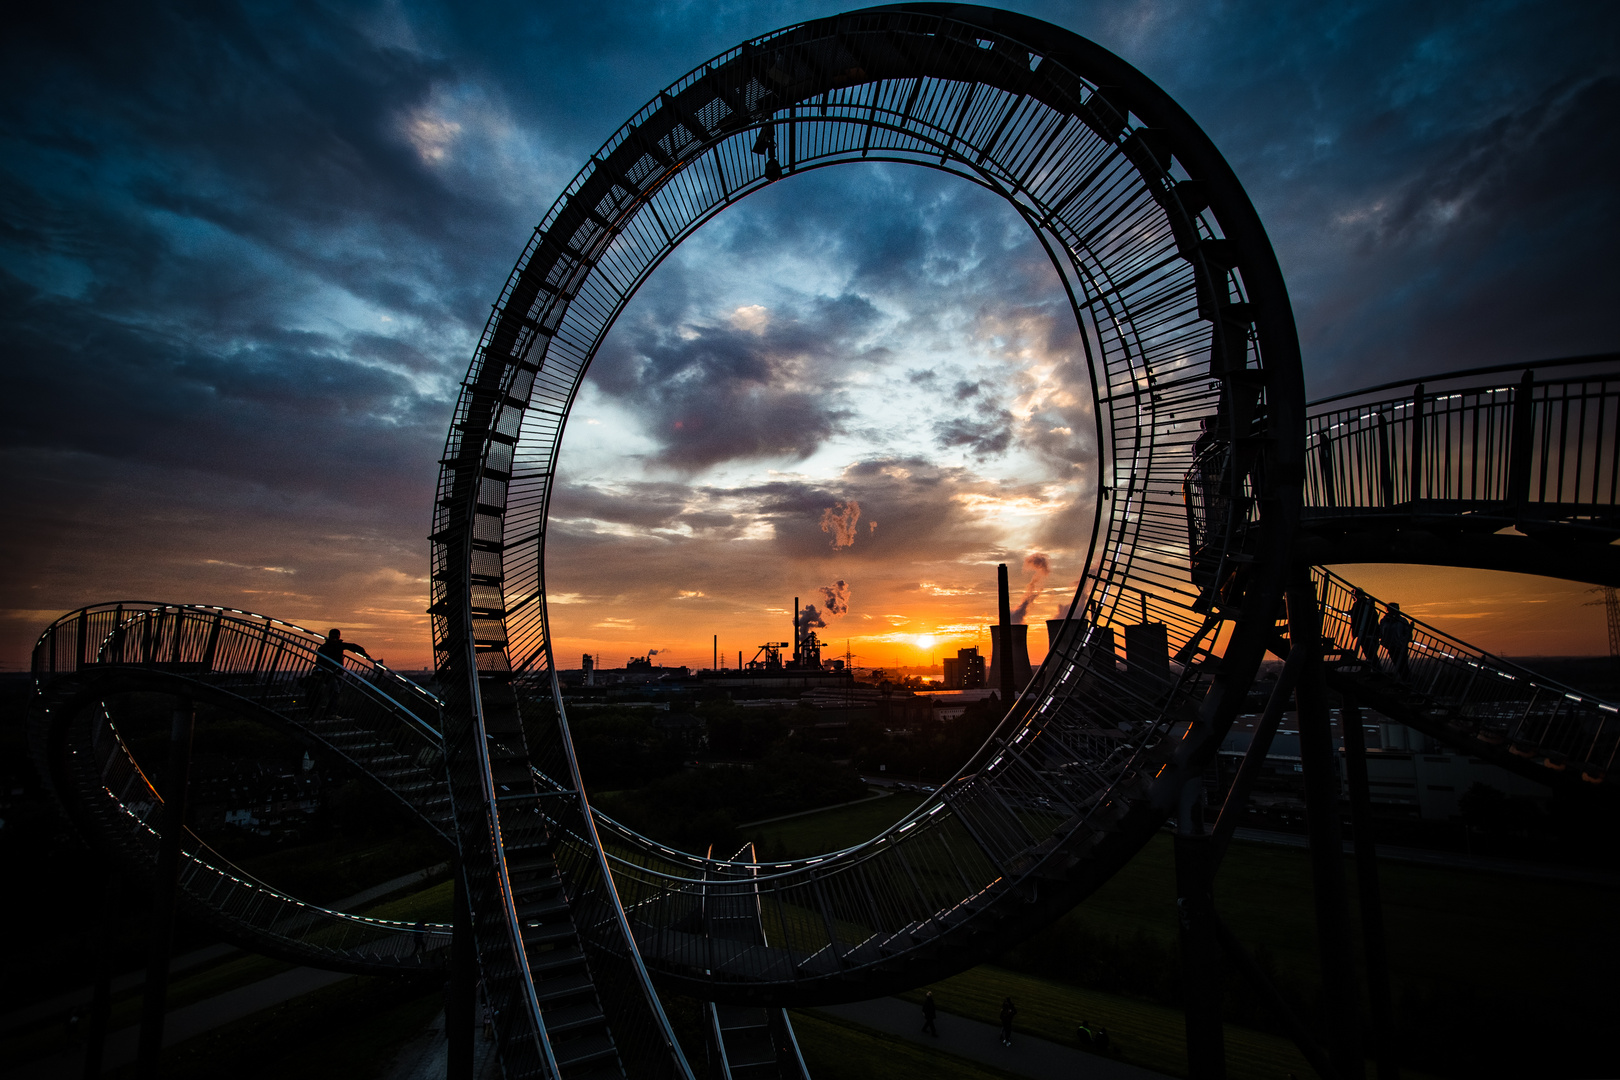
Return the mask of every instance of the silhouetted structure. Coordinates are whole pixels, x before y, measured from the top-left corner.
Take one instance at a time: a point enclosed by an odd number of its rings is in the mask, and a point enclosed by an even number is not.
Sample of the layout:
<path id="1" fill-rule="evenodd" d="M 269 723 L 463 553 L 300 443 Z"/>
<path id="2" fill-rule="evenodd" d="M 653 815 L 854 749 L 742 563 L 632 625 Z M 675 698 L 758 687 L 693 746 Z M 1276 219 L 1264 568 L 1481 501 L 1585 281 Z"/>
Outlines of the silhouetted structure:
<path id="1" fill-rule="evenodd" d="M 1432 400 L 1421 384 L 1411 393 L 1410 490 L 1400 501 L 1398 451 L 1333 455 L 1343 429 L 1365 450 L 1390 443 L 1400 407 L 1357 406 L 1383 419 L 1341 429 L 1309 415 L 1288 295 L 1264 231 L 1230 168 L 1188 115 L 1141 73 L 1090 42 L 1031 18 L 978 7 L 880 8 L 801 24 L 730 50 L 664 91 L 602 147 L 542 221 L 495 307 L 456 404 L 434 504 L 431 612 L 441 699 L 366 661 L 337 672 L 333 708 L 314 710 L 303 690 L 321 639 L 277 621 L 214 607 L 107 604 L 72 613 L 49 627 L 34 652 L 40 695 L 29 727 L 33 750 L 86 837 L 127 865 L 160 867 L 157 892 L 237 942 L 297 962 L 389 975 L 447 967 L 459 1017 L 475 965 L 483 971 L 507 1077 L 692 1076 L 652 983 L 718 1003 L 708 1014 L 717 1061 L 744 1029 L 769 1032 L 777 1076 L 802 1075 L 782 1003 L 862 999 L 934 981 L 1020 940 L 1092 892 L 1173 819 L 1189 1067 L 1195 1078 L 1222 1072 L 1220 954 L 1251 978 L 1264 1001 L 1283 999 L 1215 914 L 1213 876 L 1287 700 L 1296 700 L 1309 816 L 1327 1043 L 1276 1014 L 1319 1073 L 1351 1076 L 1362 1068 L 1360 1001 L 1345 892 L 1327 685 L 1444 741 L 1585 796 L 1611 797 L 1615 711 L 1415 623 L 1405 673 L 1357 661 L 1346 643 L 1343 588 L 1290 555 L 1359 550 L 1354 518 L 1381 518 L 1384 551 L 1412 541 L 1400 524 L 1447 514 L 1459 537 L 1498 518 L 1570 539 L 1575 556 L 1544 568 L 1611 585 L 1615 487 L 1578 468 L 1549 487 L 1517 450 L 1555 438 L 1555 418 L 1594 404 L 1594 457 L 1562 433 L 1565 458 L 1611 462 L 1617 381 L 1601 377 L 1571 405 L 1528 383 L 1472 413 L 1501 426 L 1499 489 L 1444 495 Z M 671 850 L 594 813 L 575 779 L 565 718 L 557 703 L 540 555 L 562 423 L 612 318 L 680 239 L 749 192 L 813 166 L 870 159 L 913 162 L 1004 186 L 1074 283 L 1075 318 L 1093 333 L 1103 483 L 1095 551 L 1075 601 L 1089 623 L 992 739 L 898 828 L 850 850 L 779 866 Z M 162 692 L 252 714 L 331 750 L 379 793 L 420 818 L 458 859 L 455 927 L 370 921 L 295 901 L 180 837 L 174 795 L 163 805 L 96 703 L 112 687 Z M 1267 649 L 1290 657 L 1222 807 L 1204 814 L 1201 783 Z M 1362 753 L 1353 739 L 1347 749 L 1374 1033 L 1390 1032 Z M 1019 663 L 1003 568 L 996 682 L 1009 699 Z M 1297 549 L 1298 506 L 1308 490 L 1321 517 Z M 1489 497 L 1491 514 L 1469 522 L 1460 502 Z M 727 1024 L 729 1008 L 759 1010 L 761 1024 Z M 1126 631 L 1124 671 L 1104 632 Z M 177 721 L 170 748 L 178 760 L 189 726 Z M 1458 551 L 1514 551 L 1483 541 Z"/>

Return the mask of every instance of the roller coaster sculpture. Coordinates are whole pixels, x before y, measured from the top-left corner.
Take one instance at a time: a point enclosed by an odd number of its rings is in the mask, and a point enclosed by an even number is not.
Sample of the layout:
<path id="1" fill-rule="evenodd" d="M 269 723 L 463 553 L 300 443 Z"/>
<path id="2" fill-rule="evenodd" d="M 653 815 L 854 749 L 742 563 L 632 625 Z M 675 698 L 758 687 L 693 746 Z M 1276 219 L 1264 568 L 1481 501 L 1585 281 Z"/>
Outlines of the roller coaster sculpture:
<path id="1" fill-rule="evenodd" d="M 1399 559 L 1532 569 L 1554 545 L 1571 577 L 1617 585 L 1620 369 L 1612 356 L 1382 388 L 1308 409 L 1287 288 L 1254 207 L 1211 141 L 1157 85 L 1098 45 L 1036 20 L 985 8 L 912 3 L 857 11 L 768 33 L 710 60 L 658 94 L 595 153 L 533 233 L 490 318 L 457 401 L 434 504 L 431 611 L 441 700 L 371 660 L 347 656 L 333 692 L 311 701 L 318 635 L 237 609 L 129 601 L 66 614 L 39 639 L 30 744 L 38 766 L 85 835 L 130 873 L 149 877 L 160 860 L 159 797 L 101 702 L 123 690 L 162 691 L 260 720 L 321 748 L 422 821 L 457 857 L 457 884 L 508 1077 L 693 1076 L 658 996 L 669 991 L 710 1001 L 711 1065 L 726 1075 L 804 1075 L 783 1006 L 861 1000 L 934 981 L 988 958 L 1066 912 L 1127 862 L 1169 818 L 1188 837 L 1201 832 L 1202 778 L 1269 650 L 1290 658 L 1285 684 L 1320 679 L 1405 724 L 1538 779 L 1607 795 L 1620 726 L 1615 710 L 1419 624 L 1405 673 L 1357 657 L 1345 584 L 1312 564 Z M 543 580 L 547 512 L 564 424 L 592 357 L 638 287 L 687 236 L 748 193 L 813 168 L 866 161 L 904 162 L 950 172 L 1002 195 L 1038 236 L 1070 296 L 1093 379 L 1097 494 L 1091 549 L 1065 632 L 984 746 L 923 803 L 877 837 L 839 852 L 779 862 L 684 853 L 639 835 L 593 809 L 581 782 L 554 663 Z M 176 841 L 179 904 L 233 942 L 304 964 L 392 975 L 447 967 L 452 929 L 365 918 L 304 903 L 252 878 L 189 834 Z M 1174 658 L 1168 680 L 1118 662 L 1111 629 L 1138 618 L 1165 624 Z"/>

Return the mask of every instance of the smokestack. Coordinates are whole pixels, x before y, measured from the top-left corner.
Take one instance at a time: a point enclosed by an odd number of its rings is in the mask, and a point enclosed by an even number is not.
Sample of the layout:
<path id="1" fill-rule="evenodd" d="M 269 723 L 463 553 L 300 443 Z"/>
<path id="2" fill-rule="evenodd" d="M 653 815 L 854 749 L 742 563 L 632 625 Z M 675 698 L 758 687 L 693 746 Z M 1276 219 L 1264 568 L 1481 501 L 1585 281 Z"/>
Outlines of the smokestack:
<path id="1" fill-rule="evenodd" d="M 718 655 L 717 634 L 713 636 L 713 651 L 712 670 L 718 672 Z"/>
<path id="2" fill-rule="evenodd" d="M 800 608 L 799 599 L 796 595 L 794 602 L 794 611 L 792 643 L 792 658 L 793 666 L 797 666 L 800 646 Z"/>
<path id="3" fill-rule="evenodd" d="M 1011 612 L 1008 570 L 1006 564 L 998 564 L 999 613 L 998 652 L 1002 660 L 1000 667 L 1000 690 L 1003 707 L 1009 707 L 1013 698 L 1015 681 L 1014 665 L 1011 661 Z"/>

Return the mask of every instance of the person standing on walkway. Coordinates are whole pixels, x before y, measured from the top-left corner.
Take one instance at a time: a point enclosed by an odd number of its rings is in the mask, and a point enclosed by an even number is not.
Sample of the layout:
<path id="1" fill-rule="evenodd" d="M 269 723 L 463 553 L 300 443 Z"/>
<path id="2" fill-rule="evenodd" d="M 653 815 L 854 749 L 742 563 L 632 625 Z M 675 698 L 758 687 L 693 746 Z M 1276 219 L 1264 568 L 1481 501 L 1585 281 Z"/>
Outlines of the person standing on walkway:
<path id="1" fill-rule="evenodd" d="M 355 652 L 370 659 L 369 654 L 360 644 L 343 641 L 340 629 L 332 628 L 317 650 L 315 666 L 312 676 L 314 680 L 312 712 L 317 718 L 322 718 L 338 696 L 341 674 L 344 669 L 344 653 Z"/>
<path id="2" fill-rule="evenodd" d="M 1004 1046 L 1012 1046 L 1012 1033 L 1013 1021 L 1017 1011 L 1010 996 L 1005 998 L 1000 1012 L 1001 1028 L 1001 1041 Z"/>
<path id="3" fill-rule="evenodd" d="M 922 1011 L 924 1019 L 923 1032 L 938 1037 L 938 1033 L 935 1025 L 937 1010 L 932 991 L 926 991 L 922 1004 Z"/>
<path id="4" fill-rule="evenodd" d="M 1408 647 L 1412 639 L 1412 625 L 1400 611 L 1398 603 L 1391 603 L 1386 614 L 1380 624 L 1380 639 L 1394 666 L 1396 678 L 1404 679 L 1410 676 L 1410 671 L 1407 656 Z"/>
<path id="5" fill-rule="evenodd" d="M 1349 617 L 1354 641 L 1365 659 L 1372 664 L 1377 665 L 1380 634 L 1379 619 L 1375 602 L 1361 588 L 1354 588 Z"/>

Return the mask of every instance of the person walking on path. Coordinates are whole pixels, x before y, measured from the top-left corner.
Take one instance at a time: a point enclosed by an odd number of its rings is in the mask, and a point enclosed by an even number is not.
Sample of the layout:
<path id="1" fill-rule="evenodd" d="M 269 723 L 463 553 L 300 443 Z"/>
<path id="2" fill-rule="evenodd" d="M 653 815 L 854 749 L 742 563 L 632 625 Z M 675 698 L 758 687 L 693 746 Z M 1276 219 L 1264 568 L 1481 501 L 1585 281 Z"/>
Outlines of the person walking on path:
<path id="1" fill-rule="evenodd" d="M 1398 603 L 1391 603 L 1380 624 L 1380 639 L 1394 666 L 1396 678 L 1404 679 L 1410 676 L 1410 670 L 1407 657 L 1408 647 L 1412 639 L 1412 625 L 1400 611 Z"/>
<path id="2" fill-rule="evenodd" d="M 1377 665 L 1380 639 L 1380 627 L 1376 604 L 1363 590 L 1355 587 L 1349 615 L 1354 641 L 1366 660 Z"/>
<path id="3" fill-rule="evenodd" d="M 1001 1029 L 1001 1041 L 1004 1046 L 1012 1046 L 1012 1033 L 1013 1021 L 1017 1011 L 1010 996 L 1005 998 L 1000 1013 Z"/>
<path id="4" fill-rule="evenodd" d="M 922 1011 L 924 1019 L 923 1032 L 938 1037 L 936 1026 L 936 1020 L 937 1010 L 932 991 L 927 991 L 922 1003 Z"/>

